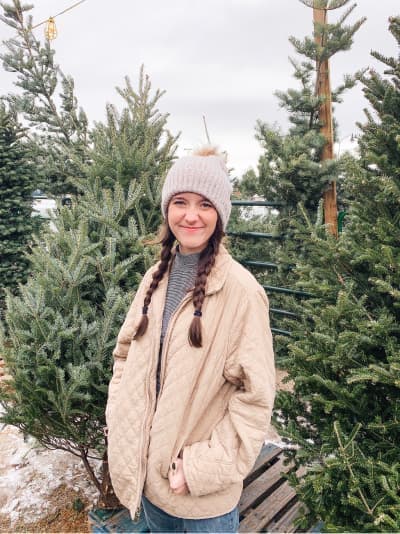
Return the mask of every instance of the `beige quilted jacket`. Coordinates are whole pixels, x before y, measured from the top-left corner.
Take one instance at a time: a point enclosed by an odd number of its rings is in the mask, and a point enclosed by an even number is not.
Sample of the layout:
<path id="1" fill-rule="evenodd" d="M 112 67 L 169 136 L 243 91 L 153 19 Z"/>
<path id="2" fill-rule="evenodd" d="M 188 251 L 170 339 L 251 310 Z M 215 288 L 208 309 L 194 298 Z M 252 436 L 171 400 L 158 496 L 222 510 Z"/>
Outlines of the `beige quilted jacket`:
<path id="1" fill-rule="evenodd" d="M 186 296 L 170 320 L 163 347 L 160 395 L 156 402 L 156 375 L 162 318 L 168 280 L 166 275 L 154 293 L 149 310 L 149 326 L 145 336 L 132 342 L 132 336 L 141 317 L 144 294 L 149 285 L 154 267 L 146 273 L 120 331 L 114 353 L 114 366 L 106 412 L 109 440 L 108 459 L 113 486 L 117 495 L 133 516 L 139 507 L 142 491 L 151 502 L 171 515 L 188 518 L 214 517 L 231 511 L 238 503 L 242 489 L 242 481 L 251 469 L 260 451 L 269 423 L 274 400 L 275 378 L 272 340 L 268 317 L 268 301 L 262 288 L 250 273 L 234 260 L 221 245 L 215 265 L 208 278 L 202 320 L 203 348 L 192 348 L 188 342 L 188 330 L 193 317 L 191 293 Z M 171 459 L 183 451 L 183 467 L 189 490 L 189 495 L 175 495 L 169 489 L 168 472 Z"/>

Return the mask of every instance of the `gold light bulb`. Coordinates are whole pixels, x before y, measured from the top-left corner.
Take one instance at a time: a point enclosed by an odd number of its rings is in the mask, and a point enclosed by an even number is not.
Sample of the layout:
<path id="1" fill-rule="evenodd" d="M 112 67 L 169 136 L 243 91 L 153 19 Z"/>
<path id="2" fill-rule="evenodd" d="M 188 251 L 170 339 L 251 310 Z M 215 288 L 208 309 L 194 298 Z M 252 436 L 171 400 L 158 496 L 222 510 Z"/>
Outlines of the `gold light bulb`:
<path id="1" fill-rule="evenodd" d="M 48 18 L 45 28 L 45 36 L 50 42 L 50 40 L 54 40 L 57 36 L 57 30 L 53 16 Z"/>

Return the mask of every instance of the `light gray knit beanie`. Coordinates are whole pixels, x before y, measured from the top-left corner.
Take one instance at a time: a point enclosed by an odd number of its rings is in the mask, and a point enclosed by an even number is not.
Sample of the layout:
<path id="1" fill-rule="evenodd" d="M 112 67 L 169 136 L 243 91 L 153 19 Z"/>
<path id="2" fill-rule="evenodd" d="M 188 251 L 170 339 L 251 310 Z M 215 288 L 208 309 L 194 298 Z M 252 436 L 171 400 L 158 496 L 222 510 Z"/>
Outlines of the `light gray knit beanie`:
<path id="1" fill-rule="evenodd" d="M 168 205 L 172 197 L 176 194 L 186 192 L 192 192 L 202 195 L 211 201 L 220 216 L 223 228 L 225 230 L 228 222 L 231 210 L 231 205 L 230 196 L 232 192 L 232 188 L 229 178 L 224 156 L 218 152 L 217 148 L 210 146 L 206 146 L 194 152 L 192 156 L 186 156 L 181 158 L 174 163 L 168 172 L 163 186 L 161 204 L 162 213 L 165 219 L 167 218 L 167 211 Z"/>

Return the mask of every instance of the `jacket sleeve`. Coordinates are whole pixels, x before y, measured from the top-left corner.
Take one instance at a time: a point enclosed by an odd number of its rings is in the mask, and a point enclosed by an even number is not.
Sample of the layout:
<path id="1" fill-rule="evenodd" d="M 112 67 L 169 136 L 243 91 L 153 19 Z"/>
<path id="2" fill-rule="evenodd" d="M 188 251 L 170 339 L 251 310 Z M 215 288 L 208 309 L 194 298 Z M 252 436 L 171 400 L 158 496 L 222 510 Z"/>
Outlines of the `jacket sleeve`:
<path id="1" fill-rule="evenodd" d="M 192 496 L 199 496 L 223 490 L 231 484 L 243 481 L 253 466 L 265 439 L 271 416 L 275 393 L 275 374 L 273 348 L 268 313 L 268 300 L 261 286 L 253 295 L 247 295 L 241 304 L 236 323 L 232 325 L 228 356 L 225 367 L 225 378 L 238 386 L 230 399 L 225 415 L 214 429 L 209 440 L 198 442 L 183 448 L 183 468 L 188 487 Z"/>
<path id="2" fill-rule="evenodd" d="M 109 424 L 109 417 L 117 396 L 119 386 L 122 376 L 126 359 L 129 351 L 133 336 L 138 325 L 138 310 L 143 304 L 143 300 L 148 286 L 149 272 L 147 272 L 140 284 L 137 292 L 130 306 L 122 326 L 119 332 L 113 354 L 114 361 L 113 366 L 113 374 L 108 389 L 108 396 L 105 413 L 107 425 Z"/>

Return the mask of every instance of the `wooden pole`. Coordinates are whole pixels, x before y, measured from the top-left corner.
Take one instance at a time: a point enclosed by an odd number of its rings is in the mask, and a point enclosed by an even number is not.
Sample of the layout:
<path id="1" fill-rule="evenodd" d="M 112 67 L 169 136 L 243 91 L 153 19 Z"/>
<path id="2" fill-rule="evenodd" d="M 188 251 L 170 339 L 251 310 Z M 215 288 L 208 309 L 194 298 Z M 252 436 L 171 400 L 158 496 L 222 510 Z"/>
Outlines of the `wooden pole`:
<path id="1" fill-rule="evenodd" d="M 324 147 L 321 160 L 334 159 L 333 144 L 332 102 L 331 97 L 329 60 L 326 60 L 321 63 L 317 61 L 317 85 L 316 90 L 317 94 L 326 97 L 320 108 L 319 116 L 323 125 L 321 131 L 327 141 Z M 323 196 L 324 204 L 324 219 L 330 232 L 337 237 L 338 233 L 337 222 L 337 209 L 336 182 L 332 181 L 328 190 L 324 192 Z M 327 24 L 327 10 L 313 8 L 313 17 L 315 23 Z M 324 45 L 322 36 L 315 35 L 315 40 L 317 44 Z"/>

